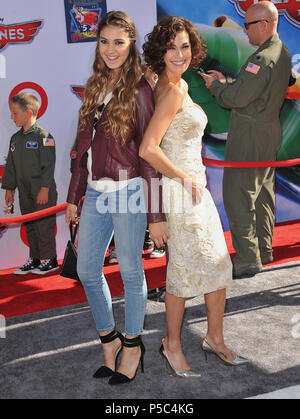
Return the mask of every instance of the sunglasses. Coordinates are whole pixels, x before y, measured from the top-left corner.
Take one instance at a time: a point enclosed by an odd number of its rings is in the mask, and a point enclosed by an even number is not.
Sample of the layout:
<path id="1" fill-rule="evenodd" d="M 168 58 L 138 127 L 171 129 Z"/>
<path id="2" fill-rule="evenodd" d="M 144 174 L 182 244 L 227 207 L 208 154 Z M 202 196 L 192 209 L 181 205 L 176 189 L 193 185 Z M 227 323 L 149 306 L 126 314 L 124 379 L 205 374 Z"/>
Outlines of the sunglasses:
<path id="1" fill-rule="evenodd" d="M 244 25 L 245 29 L 248 30 L 249 26 L 253 24 L 260 23 L 258 22 L 263 22 L 263 21 L 268 23 L 268 20 L 266 19 L 259 19 L 261 20 L 257 20 L 249 22 L 245 22 Z"/>

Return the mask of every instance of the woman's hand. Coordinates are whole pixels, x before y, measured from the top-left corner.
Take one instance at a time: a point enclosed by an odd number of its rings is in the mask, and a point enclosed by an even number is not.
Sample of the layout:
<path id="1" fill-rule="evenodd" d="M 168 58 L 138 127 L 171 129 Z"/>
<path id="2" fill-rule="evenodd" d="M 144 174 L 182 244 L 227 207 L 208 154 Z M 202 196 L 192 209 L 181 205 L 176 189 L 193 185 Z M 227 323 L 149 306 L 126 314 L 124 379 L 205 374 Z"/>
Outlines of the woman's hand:
<path id="1" fill-rule="evenodd" d="M 169 238 L 169 233 L 165 222 L 159 222 L 155 223 L 149 223 L 149 233 L 151 238 L 155 243 L 155 245 L 159 248 L 163 246 L 167 241 Z"/>
<path id="2" fill-rule="evenodd" d="M 201 203 L 205 188 L 205 187 L 202 183 L 198 183 L 196 179 L 192 178 L 185 178 L 184 181 L 184 186 L 187 191 L 192 195 L 192 201 L 194 205 L 197 205 Z"/>
<path id="3" fill-rule="evenodd" d="M 73 204 L 68 203 L 66 210 L 65 221 L 66 219 L 67 224 L 70 224 L 71 222 L 75 224 L 78 224 L 79 220 L 79 217 L 77 217 L 77 206 Z"/>

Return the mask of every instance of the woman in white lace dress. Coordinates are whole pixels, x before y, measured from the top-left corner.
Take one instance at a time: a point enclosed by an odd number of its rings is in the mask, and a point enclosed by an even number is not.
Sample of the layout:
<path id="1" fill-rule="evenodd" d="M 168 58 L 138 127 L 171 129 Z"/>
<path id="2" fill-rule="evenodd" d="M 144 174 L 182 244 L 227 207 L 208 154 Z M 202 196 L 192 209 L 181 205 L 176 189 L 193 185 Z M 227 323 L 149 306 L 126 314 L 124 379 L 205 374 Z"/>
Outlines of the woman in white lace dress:
<path id="1" fill-rule="evenodd" d="M 167 333 L 160 346 L 160 353 L 175 375 L 188 378 L 201 376 L 198 372 L 191 369 L 182 351 L 180 336 L 180 331 L 186 298 L 204 294 L 207 311 L 208 327 L 206 336 L 200 344 L 207 357 L 208 352 L 214 353 L 227 365 L 241 365 L 249 361 L 230 352 L 224 343 L 223 332 L 223 319 L 226 295 L 226 288 L 230 285 L 232 278 L 232 266 L 218 213 L 206 185 L 205 169 L 201 156 L 201 144 L 203 132 L 207 123 L 207 117 L 203 110 L 193 102 L 188 93 L 188 86 L 181 76 L 188 68 L 196 68 L 204 58 L 206 50 L 195 28 L 188 20 L 173 16 L 166 16 L 154 28 L 143 48 L 145 60 L 154 72 L 160 74 L 155 89 L 155 111 L 144 136 L 139 155 L 150 163 L 154 168 L 163 174 L 163 203 L 170 237 L 168 241 L 169 260 L 168 264 L 165 302 L 166 306 Z M 156 241 L 156 230 L 151 230 L 151 237 Z M 157 246 L 164 244 L 157 242 Z"/>

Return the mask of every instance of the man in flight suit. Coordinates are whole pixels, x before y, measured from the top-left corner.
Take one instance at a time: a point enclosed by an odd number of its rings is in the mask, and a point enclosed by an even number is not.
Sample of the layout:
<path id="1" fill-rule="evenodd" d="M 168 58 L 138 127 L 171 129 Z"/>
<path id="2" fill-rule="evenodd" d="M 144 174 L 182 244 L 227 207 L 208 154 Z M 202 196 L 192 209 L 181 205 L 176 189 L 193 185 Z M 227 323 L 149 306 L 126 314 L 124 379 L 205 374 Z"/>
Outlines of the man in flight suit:
<path id="1" fill-rule="evenodd" d="M 28 93 L 21 93 L 11 98 L 10 104 L 11 117 L 20 130 L 13 135 L 11 139 L 1 188 L 6 189 L 5 200 L 7 205 L 14 203 L 14 191 L 18 187 L 20 208 L 22 215 L 30 213 L 56 205 L 57 199 L 56 185 L 54 179 L 55 157 L 55 142 L 51 135 L 36 123 L 37 114 L 40 106 L 36 97 Z M 56 257 L 55 228 L 56 224 L 56 214 L 25 223 L 30 252 L 28 261 L 20 268 L 13 273 L 22 275 L 27 273 L 44 274 L 59 269 Z"/>
<path id="2" fill-rule="evenodd" d="M 262 1 L 251 6 L 246 13 L 244 27 L 250 43 L 259 47 L 243 66 L 235 79 L 226 78 L 220 73 L 213 70 L 207 75 L 198 73 L 204 78 L 206 85 L 222 107 L 232 109 L 226 148 L 225 159 L 229 161 L 265 161 L 276 160 L 276 155 L 281 143 L 281 129 L 279 117 L 279 113 L 285 97 L 291 73 L 291 63 L 290 54 L 279 38 L 277 31 L 278 17 L 278 12 L 274 4 L 268 1 Z M 275 218 L 275 168 L 225 168 L 223 180 L 223 197 L 232 235 L 233 245 L 237 254 L 233 261 L 233 269 L 234 277 L 245 277 L 254 275 L 262 270 L 262 264 L 272 263 L 272 240 Z"/>

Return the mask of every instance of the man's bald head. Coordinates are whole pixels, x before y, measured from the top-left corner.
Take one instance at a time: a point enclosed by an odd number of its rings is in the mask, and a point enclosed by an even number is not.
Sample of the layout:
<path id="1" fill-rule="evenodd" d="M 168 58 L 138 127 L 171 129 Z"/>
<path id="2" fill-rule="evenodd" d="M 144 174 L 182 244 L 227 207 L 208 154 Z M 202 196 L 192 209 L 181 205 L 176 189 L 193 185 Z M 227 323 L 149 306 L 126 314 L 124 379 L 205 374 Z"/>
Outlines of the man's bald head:
<path id="1" fill-rule="evenodd" d="M 248 8 L 245 17 L 245 23 L 254 22 L 259 22 L 250 26 L 250 24 L 248 29 L 245 30 L 250 42 L 254 45 L 260 45 L 277 32 L 278 18 L 278 10 L 272 2 L 268 1 L 261 1 L 254 4 Z"/>
<path id="2" fill-rule="evenodd" d="M 255 17 L 257 19 L 266 19 L 272 21 L 278 22 L 278 11 L 275 5 L 270 1 L 261 1 L 255 4 L 254 4 L 248 8 L 246 15 L 250 15 L 252 20 L 252 17 Z"/>

